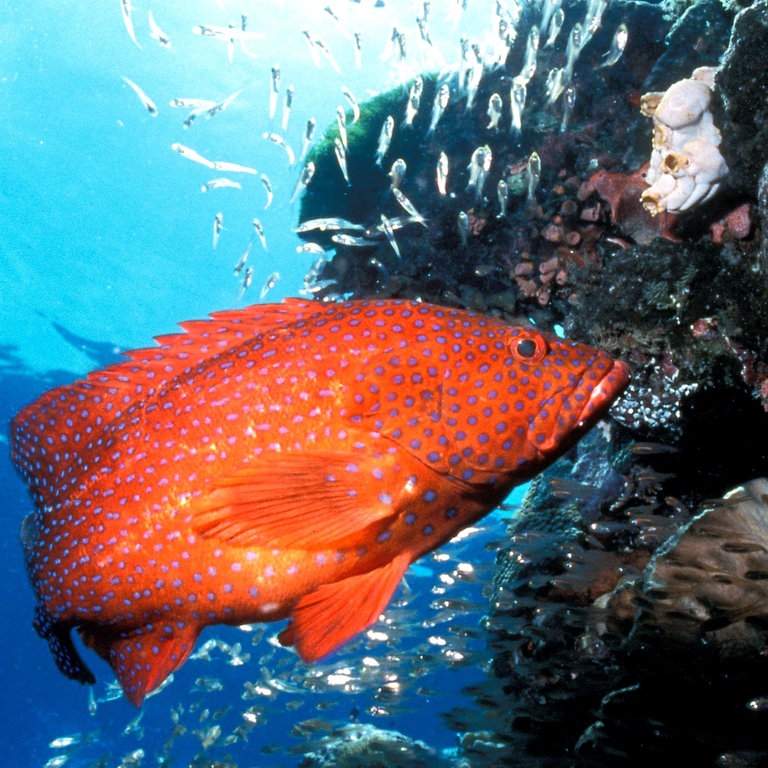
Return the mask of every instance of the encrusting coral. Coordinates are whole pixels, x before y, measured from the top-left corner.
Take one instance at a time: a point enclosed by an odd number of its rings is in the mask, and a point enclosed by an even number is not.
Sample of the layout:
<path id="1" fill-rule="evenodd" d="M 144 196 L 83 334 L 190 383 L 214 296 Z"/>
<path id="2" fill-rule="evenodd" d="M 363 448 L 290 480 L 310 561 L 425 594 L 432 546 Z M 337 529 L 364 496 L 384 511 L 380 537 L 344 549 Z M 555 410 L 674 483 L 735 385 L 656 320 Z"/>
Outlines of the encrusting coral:
<path id="1" fill-rule="evenodd" d="M 719 150 L 721 135 L 714 123 L 710 109 L 715 67 L 698 67 L 690 77 L 674 83 L 664 92 L 652 92 L 644 94 L 641 101 L 641 112 L 654 121 L 653 147 L 646 179 L 650 186 L 641 196 L 642 205 L 653 215 L 665 211 L 676 215 L 708 200 L 717 192 L 728 172 L 728 168 Z"/>

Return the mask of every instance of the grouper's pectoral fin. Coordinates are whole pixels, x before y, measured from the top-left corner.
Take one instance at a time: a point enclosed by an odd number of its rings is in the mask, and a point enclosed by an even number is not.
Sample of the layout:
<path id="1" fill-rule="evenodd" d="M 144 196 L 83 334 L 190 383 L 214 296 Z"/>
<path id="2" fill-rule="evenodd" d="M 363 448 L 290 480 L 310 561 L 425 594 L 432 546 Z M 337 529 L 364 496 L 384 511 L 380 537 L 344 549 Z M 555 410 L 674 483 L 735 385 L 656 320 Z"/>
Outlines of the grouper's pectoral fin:
<path id="1" fill-rule="evenodd" d="M 373 571 L 349 577 L 341 581 L 321 586 L 301 598 L 291 612 L 291 623 L 278 637 L 283 645 L 294 645 L 301 658 L 307 662 L 313 662 L 330 653 L 375 622 L 385 608 L 410 562 L 409 554 L 401 554 L 385 565 Z"/>
<path id="2" fill-rule="evenodd" d="M 112 668 L 128 700 L 137 707 L 141 705 L 145 697 L 163 683 L 165 679 L 183 663 L 192 650 L 200 630 L 197 626 L 187 625 L 180 627 L 178 623 L 171 625 L 152 625 L 129 632 L 117 632 L 113 629 L 101 627 L 80 627 L 79 631 L 86 645 L 96 651 Z"/>
<path id="3" fill-rule="evenodd" d="M 72 624 L 66 624 L 55 621 L 46 611 L 43 606 L 37 605 L 33 625 L 40 636 L 46 640 L 59 670 L 67 677 L 85 684 L 94 685 L 95 677 L 82 660 L 73 642 L 71 635 Z"/>

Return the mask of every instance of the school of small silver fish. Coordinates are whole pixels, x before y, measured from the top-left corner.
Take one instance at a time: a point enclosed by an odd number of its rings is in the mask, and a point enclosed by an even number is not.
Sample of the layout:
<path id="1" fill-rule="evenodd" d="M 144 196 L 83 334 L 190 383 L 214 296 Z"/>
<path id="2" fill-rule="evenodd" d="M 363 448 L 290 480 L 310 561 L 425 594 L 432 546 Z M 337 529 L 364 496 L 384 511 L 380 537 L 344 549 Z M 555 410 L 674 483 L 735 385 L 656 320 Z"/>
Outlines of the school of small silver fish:
<path id="1" fill-rule="evenodd" d="M 446 667 L 481 666 L 486 660 L 480 619 L 486 608 L 482 586 L 492 576 L 492 557 L 481 565 L 468 557 L 469 543 L 494 549 L 499 527 L 488 520 L 459 534 L 454 541 L 408 572 L 399 593 L 377 623 L 351 644 L 345 658 L 306 667 L 295 654 L 286 654 L 270 624 L 217 629 L 200 640 L 187 665 L 151 694 L 152 719 L 132 714 L 114 751 L 104 753 L 99 729 L 53 736 L 46 768 L 56 768 L 76 759 L 80 765 L 137 768 L 142 765 L 168 765 L 180 750 L 196 766 L 252 764 L 254 751 L 286 757 L 310 750 L 313 739 L 352 719 L 386 720 L 406 712 L 414 713 L 446 693 L 440 673 Z M 255 84 L 245 88 L 238 82 L 222 92 L 153 100 L 131 77 L 121 78 L 147 116 L 156 117 L 166 105 L 179 114 L 178 133 L 167 145 L 182 158 L 200 166 L 199 190 L 211 196 L 212 214 L 200 227 L 202 241 L 217 260 L 233 254 L 221 272 L 234 280 L 233 300 L 244 301 L 253 289 L 263 301 L 281 278 L 267 248 L 273 204 L 295 206 L 316 175 L 310 152 L 318 140 L 318 121 L 333 136 L 338 170 L 351 190 L 358 192 L 347 136 L 365 113 L 365 102 L 346 85 L 328 91 L 327 114 L 306 115 L 299 90 L 278 62 L 260 58 L 261 31 L 257 12 L 248 15 L 245 11 L 227 23 L 191 22 L 186 33 L 210 40 L 211 56 L 230 63 L 239 58 L 252 63 Z M 405 197 L 399 186 L 408 171 L 403 160 L 389 154 L 394 134 L 411 129 L 418 112 L 430 114 L 429 133 L 434 132 L 449 105 L 464 102 L 470 110 L 484 72 L 503 65 L 519 31 L 521 3 L 448 0 L 442 6 L 424 0 L 414 21 L 411 7 L 402 19 L 389 16 L 389 3 L 376 11 L 382 18 L 381 39 L 367 39 L 354 27 L 352 9 L 358 4 L 373 12 L 373 3 L 339 2 L 326 6 L 327 28 L 315 31 L 297 24 L 287 45 L 305 46 L 308 66 L 344 77 L 343 62 L 363 70 L 367 58 L 388 59 L 403 87 L 403 110 L 382 122 L 376 154 L 363 159 L 391 177 L 391 195 L 401 207 L 403 216 L 382 218 L 374 227 L 333 217 L 304 221 L 295 232 L 333 232 L 334 243 L 361 248 L 386 240 L 398 257 L 397 231 L 406 226 L 428 226 L 417 199 Z M 579 55 L 599 27 L 609 0 L 588 0 L 582 19 L 567 29 L 564 11 L 570 0 L 539 0 L 540 21 L 529 33 L 522 71 L 510 74 L 510 91 L 494 93 L 482 109 L 489 131 L 519 132 L 525 124 L 526 93 L 537 71 L 537 53 L 542 47 L 563 46 L 567 55 L 565 67 L 539 74 L 551 104 L 563 99 L 563 130 L 577 95 L 572 76 Z M 221 158 L 195 142 L 196 120 L 225 120 L 228 109 L 260 109 L 269 119 L 269 129 L 261 133 L 264 153 L 282 154 L 293 184 L 275 186 L 260 169 L 259 157 L 230 157 L 231 147 L 222 148 Z M 159 8 L 141 15 L 129 0 L 119 0 L 122 20 L 131 43 L 141 51 L 151 43 L 175 51 Z M 320 277 L 333 249 L 306 241 L 295 250 L 310 263 L 300 294 L 311 296 L 334 286 Z M 488 146 L 478 146 L 466 161 L 474 194 L 481 196 L 493 158 Z M 111 683 L 88 689 L 87 708 L 94 717 L 122 696 L 119 686 Z M 248 194 L 256 214 L 241 226 L 227 213 L 226 197 Z M 453 191 L 447 152 L 435 156 L 435 190 L 446 199 Z M 621 24 L 600 66 L 615 66 L 627 45 L 628 29 Z M 527 160 L 528 200 L 534 200 L 542 164 L 534 151 Z M 439 71 L 434 103 L 425 103 L 420 71 Z M 485 35 L 471 38 L 463 33 L 463 19 L 486 14 Z M 494 191 L 500 216 L 507 215 L 507 188 L 501 183 Z M 469 233 L 467 212 L 461 211 L 455 224 L 464 244 Z M 287 713 L 294 743 L 287 743 L 284 730 L 272 725 Z M 446 25 L 454 31 L 451 43 L 441 42 L 432 27 Z M 152 733 L 167 736 L 161 750 L 146 745 Z M 246 668 L 248 675 L 231 676 L 228 667 Z M 324 301 L 349 298 L 330 290 Z M 211 9 L 220 20 L 223 7 L 217 2 Z"/>
<path id="2" fill-rule="evenodd" d="M 308 27 L 297 30 L 308 50 L 310 64 L 318 68 L 328 66 L 344 77 L 337 54 L 353 52 L 355 68 L 362 68 L 366 49 L 384 46 L 379 58 L 389 60 L 393 71 L 399 75 L 405 93 L 402 114 L 387 116 L 381 127 L 374 162 L 390 175 L 392 190 L 398 189 L 407 170 L 403 159 L 388 157 L 393 138 L 399 131 L 412 130 L 414 118 L 421 110 L 431 115 L 428 134 L 434 133 L 449 104 L 463 102 L 467 111 L 473 106 L 482 75 L 503 65 L 522 28 L 523 4 L 516 0 L 479 9 L 467 0 L 449 0 L 443 19 L 437 18 L 437 11 L 428 0 L 424 1 L 413 30 L 392 21 L 387 41 L 370 41 L 367 47 L 350 11 L 356 3 L 325 7 L 325 14 L 334 37 L 332 43 Z M 541 75 L 549 105 L 562 101 L 561 130 L 565 130 L 578 95 L 572 75 L 579 55 L 601 26 L 609 0 L 587 0 L 580 18 L 567 27 L 565 10 L 575 3 L 565 0 L 537 0 L 539 20 L 527 30 L 524 60 L 520 72 L 510 73 L 509 91 L 492 93 L 486 106 L 488 134 L 501 131 L 514 135 L 523 129 L 528 88 L 537 72 L 539 50 L 563 46 L 566 64 Z M 279 61 L 265 66 L 263 91 L 270 128 L 262 133 L 264 141 L 282 151 L 295 182 L 288 195 L 289 206 L 297 203 L 315 175 L 315 163 L 302 164 L 316 140 L 317 116 L 292 117 L 301 106 L 301 97 L 292 84 L 284 87 L 285 77 Z M 361 101 L 345 83 L 337 94 L 329 93 L 328 114 L 321 122 L 327 126 L 339 172 L 351 190 L 356 181 L 351 170 L 348 130 L 360 121 Z M 229 188 L 247 194 L 250 187 L 244 176 L 260 176 L 266 195 L 264 210 L 271 208 L 274 192 L 269 178 L 252 165 L 205 157 L 192 146 L 175 141 L 170 147 L 185 158 L 222 174 L 203 179 L 199 188 L 206 193 Z M 244 13 L 228 24 L 197 23 L 190 32 L 217 41 L 225 48 L 228 63 L 237 55 L 256 60 L 265 35 L 256 28 L 255 18 Z M 245 99 L 249 89 L 237 88 L 222 98 L 174 96 L 168 102 L 171 107 L 189 110 L 180 127 L 188 129 L 198 117 L 212 118 Z M 480 145 L 468 158 L 469 186 L 477 200 L 486 192 L 484 185 L 493 161 L 489 147 Z M 623 22 L 615 31 L 610 49 L 603 54 L 600 67 L 613 67 L 621 58 L 630 33 Z M 435 187 L 441 196 L 449 196 L 452 187 L 447 153 L 440 150 L 435 158 Z M 136 31 L 136 12 L 129 0 L 120 0 L 123 22 L 133 44 L 143 50 Z M 464 35 L 462 23 L 492 9 L 490 21 L 481 38 Z M 450 24 L 456 35 L 453 51 L 438 45 L 431 31 L 434 22 Z M 157 104 L 135 81 L 122 77 L 151 117 L 159 114 Z M 150 11 L 147 35 L 163 47 L 172 48 L 171 40 Z M 424 83 L 419 70 L 437 70 L 437 85 L 431 104 L 424 104 Z M 528 162 L 528 199 L 533 202 L 538 182 L 537 160 L 533 155 Z M 263 263 L 261 293 L 266 295 L 274 284 L 274 268 Z M 349 240 L 350 232 L 341 232 L 336 244 L 367 246 L 372 240 L 366 237 Z M 383 218 L 380 229 L 399 254 L 397 242 Z M 506 216 L 507 199 L 498 188 L 499 216 Z M 254 267 L 247 285 L 242 275 L 238 297 L 244 298 L 252 280 Z M 349 298 L 326 291 L 323 300 Z M 299 139 L 291 138 L 295 126 L 304 126 Z M 422 217 L 410 213 L 412 222 L 427 224 Z M 459 236 L 465 238 L 460 219 L 457 225 Z M 408 201 L 411 209 L 418 209 L 418 201 Z M 302 290 L 313 292 L 308 280 Z M 293 146 L 302 146 L 298 155 Z"/>

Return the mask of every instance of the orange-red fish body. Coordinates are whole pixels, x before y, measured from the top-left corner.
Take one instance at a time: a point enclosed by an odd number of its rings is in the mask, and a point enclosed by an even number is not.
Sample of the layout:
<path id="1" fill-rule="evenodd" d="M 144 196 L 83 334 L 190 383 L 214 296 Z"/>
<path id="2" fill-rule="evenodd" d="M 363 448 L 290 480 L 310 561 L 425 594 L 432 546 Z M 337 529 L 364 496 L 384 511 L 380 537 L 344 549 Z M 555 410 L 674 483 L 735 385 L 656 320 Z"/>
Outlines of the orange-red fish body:
<path id="1" fill-rule="evenodd" d="M 38 598 L 35 627 L 48 641 L 60 670 L 77 680 L 94 681 L 69 637 L 73 626 L 113 668 L 129 699 L 137 704 L 185 660 L 203 626 L 291 618 L 280 638 L 308 661 L 322 657 L 378 619 L 409 564 L 494 508 L 513 486 L 531 478 L 583 435 L 603 414 L 628 381 L 626 366 L 591 348 L 477 314 L 407 301 L 360 301 L 328 306 L 292 300 L 214 315 L 211 320 L 183 323 L 184 333 L 158 338 L 159 347 L 131 352 L 128 360 L 48 393 L 19 413 L 12 424 L 12 453 L 35 501 L 35 512 L 24 521 L 22 536 L 30 577 Z"/>

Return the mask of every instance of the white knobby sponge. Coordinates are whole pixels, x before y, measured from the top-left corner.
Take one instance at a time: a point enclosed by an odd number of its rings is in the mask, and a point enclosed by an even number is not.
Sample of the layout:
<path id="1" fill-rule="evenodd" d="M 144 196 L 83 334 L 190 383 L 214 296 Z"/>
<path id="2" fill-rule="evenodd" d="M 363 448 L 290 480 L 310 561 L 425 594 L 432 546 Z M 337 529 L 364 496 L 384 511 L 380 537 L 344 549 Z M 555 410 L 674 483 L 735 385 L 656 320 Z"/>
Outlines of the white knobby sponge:
<path id="1" fill-rule="evenodd" d="M 653 144 L 649 167 L 645 178 L 650 187 L 641 196 L 642 205 L 653 215 L 665 211 L 675 214 L 685 211 L 711 198 L 717 191 L 728 172 L 727 166 L 719 150 L 721 136 L 713 121 L 710 108 L 715 67 L 699 67 L 689 78 L 673 83 L 665 93 L 654 92 L 643 95 L 641 102 L 641 112 L 654 121 Z"/>

